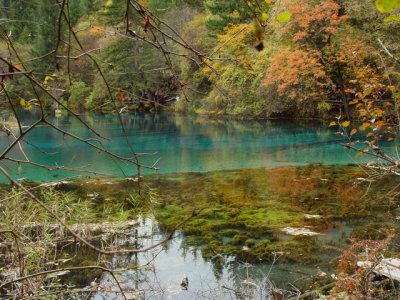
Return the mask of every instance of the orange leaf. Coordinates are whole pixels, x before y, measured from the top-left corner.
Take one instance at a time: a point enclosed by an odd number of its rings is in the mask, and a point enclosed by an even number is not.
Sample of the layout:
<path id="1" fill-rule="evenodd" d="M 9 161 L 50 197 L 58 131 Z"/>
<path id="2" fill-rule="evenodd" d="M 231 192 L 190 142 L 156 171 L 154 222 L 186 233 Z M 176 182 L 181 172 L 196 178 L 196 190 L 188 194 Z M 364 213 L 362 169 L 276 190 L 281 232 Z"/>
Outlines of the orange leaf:
<path id="1" fill-rule="evenodd" d="M 359 151 L 356 153 L 356 157 L 362 157 L 363 156 L 363 152 L 362 151 Z"/>

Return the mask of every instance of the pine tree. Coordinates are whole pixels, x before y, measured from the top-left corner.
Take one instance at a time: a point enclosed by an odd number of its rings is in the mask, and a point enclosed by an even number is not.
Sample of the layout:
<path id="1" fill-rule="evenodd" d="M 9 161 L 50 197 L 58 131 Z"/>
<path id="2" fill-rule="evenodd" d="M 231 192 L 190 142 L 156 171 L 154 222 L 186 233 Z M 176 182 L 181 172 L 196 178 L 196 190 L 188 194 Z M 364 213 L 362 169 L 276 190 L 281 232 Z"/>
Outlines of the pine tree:
<path id="1" fill-rule="evenodd" d="M 209 0 L 205 2 L 205 6 L 208 11 L 210 15 L 206 22 L 208 28 L 220 34 L 228 24 L 236 24 L 242 21 L 245 16 L 247 15 L 246 10 L 241 1 L 231 0 Z"/>
<path id="2" fill-rule="evenodd" d="M 58 32 L 58 24 L 59 6 L 50 0 L 36 0 L 36 33 L 35 42 L 33 46 L 33 53 L 38 56 L 41 56 L 50 52 L 54 50 L 57 42 Z M 40 60 L 38 65 L 34 66 L 38 69 L 44 71 L 50 71 L 55 69 L 55 55 L 51 55 L 46 58 L 46 63 L 43 63 L 43 60 Z"/>
<path id="3" fill-rule="evenodd" d="M 68 4 L 69 6 L 69 10 L 70 20 L 72 24 L 76 24 L 76 23 L 79 19 L 81 17 L 87 14 L 91 5 L 92 4 L 90 0 L 69 0 Z"/>
<path id="4" fill-rule="evenodd" d="M 2 24 L 0 28 L 11 34 L 12 39 L 15 41 L 20 41 L 27 42 L 33 40 L 34 34 L 33 25 L 35 13 L 35 8 L 32 2 L 28 2 L 21 0 L 1 0 L 0 2 L 1 14 L 0 12 L 1 18 L 8 19 L 8 22 Z"/>

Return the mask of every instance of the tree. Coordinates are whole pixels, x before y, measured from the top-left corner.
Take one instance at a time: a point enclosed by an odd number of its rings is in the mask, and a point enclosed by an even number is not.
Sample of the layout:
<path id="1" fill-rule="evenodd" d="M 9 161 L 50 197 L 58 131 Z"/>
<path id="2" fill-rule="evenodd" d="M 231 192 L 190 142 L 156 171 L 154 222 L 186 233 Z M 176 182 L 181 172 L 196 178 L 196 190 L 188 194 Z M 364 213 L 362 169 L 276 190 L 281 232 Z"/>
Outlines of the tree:
<path id="1" fill-rule="evenodd" d="M 1 17 L 8 20 L 2 24 L 3 29 L 5 29 L 15 40 L 20 41 L 32 41 L 36 35 L 36 31 L 35 28 L 37 24 L 37 19 L 35 18 L 36 12 L 35 1 L 28 2 L 21 0 L 0 0 L 1 13 Z"/>
<path id="2" fill-rule="evenodd" d="M 328 88 L 331 84 L 331 80 L 325 70 L 321 60 L 321 53 L 316 50 L 303 50 L 299 48 L 291 50 L 287 49 L 279 50 L 269 58 L 270 64 L 265 78 L 264 83 L 268 89 L 276 90 L 280 102 L 292 102 L 292 107 L 296 107 L 308 115 L 314 114 L 317 107 L 315 103 L 319 101 L 323 102 L 328 99 Z M 283 107 L 288 107 L 288 105 L 282 104 Z"/>
<path id="3" fill-rule="evenodd" d="M 374 62 L 379 61 L 379 54 L 374 48 L 366 43 L 346 22 L 348 16 L 339 13 L 340 7 L 338 3 L 329 0 L 314 4 L 310 1 L 293 1 L 288 4 L 288 8 L 293 15 L 283 31 L 291 34 L 291 39 L 281 46 L 284 50 L 280 50 L 270 57 L 271 65 L 267 72 L 265 83 L 267 87 L 276 89 L 278 94 L 297 102 L 311 101 L 317 103 L 323 103 L 331 99 L 341 101 L 344 112 L 344 117 L 350 118 L 349 102 L 358 93 L 363 93 L 367 86 L 387 85 L 384 75 L 385 71 Z M 311 103 L 310 107 L 315 109 L 319 106 Z M 330 109 L 329 105 L 324 107 Z"/>
<path id="4" fill-rule="evenodd" d="M 204 3 L 206 8 L 210 14 L 209 18 L 206 21 L 207 26 L 212 30 L 220 34 L 226 26 L 230 24 L 236 24 L 243 20 L 243 14 L 245 10 L 241 1 L 229 0 L 209 0 Z"/>
<path id="5" fill-rule="evenodd" d="M 87 14 L 89 10 L 92 5 L 92 0 L 70 0 L 68 3 L 69 14 L 70 16 L 70 20 L 73 25 L 76 24 L 79 18 Z"/>

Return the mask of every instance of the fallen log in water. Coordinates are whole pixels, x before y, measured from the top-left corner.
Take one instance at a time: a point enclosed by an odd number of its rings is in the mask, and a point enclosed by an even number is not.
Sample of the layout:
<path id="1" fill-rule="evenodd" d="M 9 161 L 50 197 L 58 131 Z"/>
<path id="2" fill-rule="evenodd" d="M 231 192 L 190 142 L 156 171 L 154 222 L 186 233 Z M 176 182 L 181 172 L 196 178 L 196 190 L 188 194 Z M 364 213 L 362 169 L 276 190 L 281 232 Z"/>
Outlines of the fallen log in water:
<path id="1" fill-rule="evenodd" d="M 140 224 L 135 221 L 119 221 L 117 222 L 88 223 L 81 223 L 73 224 L 69 226 L 75 232 L 83 235 L 92 234 L 99 234 L 103 233 L 112 234 L 120 234 L 138 226 Z M 40 234 L 42 232 L 50 230 L 64 235 L 64 229 L 62 225 L 54 223 L 53 224 L 32 222 L 31 223 L 25 224 L 20 228 L 23 233 L 29 235 L 32 233 Z M 69 235 L 66 231 L 64 236 Z"/>
<path id="2" fill-rule="evenodd" d="M 400 259 L 394 258 L 385 258 L 387 259 L 382 259 L 379 263 L 374 266 L 373 262 L 367 261 L 361 261 L 357 262 L 357 266 L 366 269 L 371 269 L 372 267 L 372 272 L 378 275 L 384 276 L 396 281 L 400 281 Z"/>
<path id="3" fill-rule="evenodd" d="M 68 289 L 54 292 L 56 295 L 60 296 L 84 294 L 88 294 L 85 299 L 92 294 L 94 295 L 98 294 L 100 299 L 104 299 L 103 295 L 112 293 L 113 294 L 121 294 L 120 290 L 114 289 L 109 289 L 105 290 L 90 288 L 75 288 L 71 289 Z M 141 300 L 145 299 L 145 295 L 144 291 L 138 290 L 124 290 L 124 295 L 127 300 Z M 24 299 L 27 300 L 40 299 L 53 294 L 54 293 L 48 292 L 47 293 L 39 294 L 25 297 Z M 12 296 L 14 295 L 9 295 Z"/>
<path id="4" fill-rule="evenodd" d="M 290 298 L 287 300 L 299 300 L 311 298 L 309 299 L 315 299 L 321 292 L 325 292 L 330 290 L 335 286 L 336 282 L 332 282 L 330 283 L 325 285 L 319 288 L 302 294 L 295 297 Z"/>
<path id="5" fill-rule="evenodd" d="M 12 232 L 16 233 L 20 241 L 24 241 L 24 245 L 34 248 L 42 247 L 40 248 L 56 247 L 57 245 L 69 243 L 75 241 L 75 238 L 59 224 L 51 223 L 53 224 L 32 222 L 13 229 Z M 86 224 L 82 223 L 70 225 L 70 228 L 76 233 L 88 240 L 110 240 L 116 237 L 126 237 L 134 235 L 136 239 L 138 238 L 136 229 L 139 225 L 139 223 L 135 221 L 120 221 L 116 222 L 88 223 Z M 0 256 L 3 255 L 1 250 L 5 249 L 14 243 L 13 240 L 4 240 L 0 243 Z M 53 234 L 51 240 L 46 240 L 45 235 L 49 233 Z M 0 222 L 0 229 L 2 225 Z"/>

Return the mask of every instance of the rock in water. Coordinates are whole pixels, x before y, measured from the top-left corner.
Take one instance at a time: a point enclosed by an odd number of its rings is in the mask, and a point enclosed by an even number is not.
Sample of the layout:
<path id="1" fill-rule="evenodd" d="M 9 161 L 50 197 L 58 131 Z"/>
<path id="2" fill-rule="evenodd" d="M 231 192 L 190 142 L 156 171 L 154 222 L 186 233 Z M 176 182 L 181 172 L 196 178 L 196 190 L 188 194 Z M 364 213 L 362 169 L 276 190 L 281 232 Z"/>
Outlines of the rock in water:
<path id="1" fill-rule="evenodd" d="M 183 290 L 187 290 L 188 288 L 188 276 L 187 278 L 186 274 L 182 280 L 180 285 Z"/>

